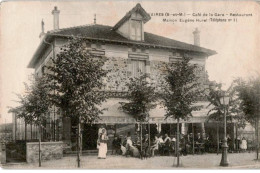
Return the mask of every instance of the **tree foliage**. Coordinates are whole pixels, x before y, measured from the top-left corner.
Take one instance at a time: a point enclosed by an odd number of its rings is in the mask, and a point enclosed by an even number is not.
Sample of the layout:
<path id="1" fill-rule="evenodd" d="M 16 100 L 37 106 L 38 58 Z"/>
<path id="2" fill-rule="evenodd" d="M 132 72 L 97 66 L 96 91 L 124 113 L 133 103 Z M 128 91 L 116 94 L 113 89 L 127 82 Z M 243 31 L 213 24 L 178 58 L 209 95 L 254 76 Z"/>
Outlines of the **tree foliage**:
<path id="1" fill-rule="evenodd" d="M 148 116 L 149 118 L 149 111 L 155 107 L 157 107 L 155 103 L 157 99 L 157 96 L 155 92 L 155 87 L 147 81 L 148 77 L 144 74 L 139 77 L 134 78 L 130 78 L 129 82 L 126 85 L 128 89 L 128 95 L 127 100 L 128 98 L 129 102 L 124 102 L 120 103 L 123 110 L 131 115 L 133 115 L 136 120 L 141 122 L 145 121 Z"/>
<path id="2" fill-rule="evenodd" d="M 254 123 L 257 119 L 257 117 L 260 118 L 259 110 L 260 104 L 260 78 L 259 76 L 256 78 L 254 78 L 247 81 L 243 80 L 244 79 L 239 78 L 235 80 L 236 86 L 236 91 L 238 92 L 238 96 L 241 101 L 240 103 L 240 107 L 243 112 L 245 115 L 246 120 L 250 122 L 253 126 L 254 124 Z"/>
<path id="3" fill-rule="evenodd" d="M 63 47 L 61 51 L 56 58 L 52 58 L 52 64 L 46 68 L 49 70 L 46 73 L 46 75 L 48 80 L 49 86 L 53 92 L 49 94 L 51 102 L 59 108 L 62 112 L 64 116 L 70 117 L 78 119 L 79 117 L 86 122 L 91 123 L 97 119 L 102 112 L 102 111 L 98 106 L 106 99 L 104 93 L 98 92 L 104 86 L 103 79 L 106 76 L 107 72 L 103 67 L 103 66 L 107 58 L 104 57 L 92 55 L 85 45 L 87 44 L 87 40 L 83 38 L 73 38 Z"/>
<path id="4" fill-rule="evenodd" d="M 226 109 L 226 120 L 231 123 L 236 122 L 238 126 L 244 128 L 246 124 L 245 120 L 244 115 L 241 111 L 239 104 L 240 104 L 240 100 L 237 96 L 236 86 L 234 82 L 233 82 L 226 92 L 222 89 L 222 84 L 218 83 L 216 83 L 212 84 L 209 88 L 208 87 L 209 91 L 207 95 L 207 98 L 210 103 L 207 107 L 213 106 L 212 107 L 207 113 L 208 117 L 208 121 L 213 120 L 213 121 L 222 122 L 224 117 L 224 109 Z M 224 91 L 229 98 L 229 104 L 225 106 L 226 105 L 221 104 L 221 100 L 223 97 Z"/>
<path id="5" fill-rule="evenodd" d="M 9 110 L 9 112 L 15 113 L 18 118 L 23 118 L 25 121 L 25 123 L 30 123 L 38 125 L 42 124 L 43 120 L 45 120 L 49 111 L 50 103 L 48 99 L 48 95 L 49 91 L 48 87 L 46 87 L 46 78 L 42 77 L 39 77 L 35 76 L 33 81 L 31 85 L 25 84 L 25 94 L 21 95 L 17 95 L 19 100 L 17 101 L 19 104 L 18 106 L 13 108 L 11 107 Z"/>
<path id="6" fill-rule="evenodd" d="M 224 108 L 221 104 L 220 100 L 223 94 L 222 95 L 223 91 L 221 89 L 221 84 L 214 84 L 214 86 L 210 86 L 209 89 L 209 91 L 207 95 L 207 100 L 210 102 L 208 106 L 207 107 L 213 106 L 213 108 L 209 110 L 207 114 L 208 116 L 208 120 L 221 121 L 223 120 L 223 112 Z"/>
<path id="7" fill-rule="evenodd" d="M 32 119 L 28 111 L 27 110 L 28 106 L 29 108 L 28 96 L 24 94 L 25 95 L 17 94 L 16 94 L 18 98 L 18 100 L 16 101 L 19 105 L 15 107 L 9 107 L 8 113 L 9 111 L 9 113 L 13 113 L 15 114 L 17 118 L 23 118 L 26 124 L 27 123 L 31 123 L 33 122 L 29 120 Z"/>
<path id="8" fill-rule="evenodd" d="M 203 91 L 200 87 L 201 83 L 199 83 L 199 77 L 196 73 L 197 69 L 197 65 L 190 63 L 191 58 L 185 56 L 180 60 L 176 62 L 170 63 L 166 66 L 167 72 L 165 76 L 165 82 L 162 87 L 163 91 L 162 96 L 163 103 L 166 109 L 166 118 L 169 117 L 179 120 L 180 119 L 186 119 L 192 115 L 192 111 L 198 110 L 202 107 L 194 105 L 203 95 Z"/>

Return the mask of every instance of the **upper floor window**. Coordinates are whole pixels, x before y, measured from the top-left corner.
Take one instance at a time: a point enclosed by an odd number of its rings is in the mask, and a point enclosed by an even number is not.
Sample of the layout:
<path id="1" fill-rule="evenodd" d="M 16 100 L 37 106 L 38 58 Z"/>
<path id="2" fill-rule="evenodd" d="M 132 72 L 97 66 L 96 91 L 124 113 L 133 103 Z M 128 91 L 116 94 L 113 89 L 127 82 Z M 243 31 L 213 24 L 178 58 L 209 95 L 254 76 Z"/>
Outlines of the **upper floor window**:
<path id="1" fill-rule="evenodd" d="M 93 55 L 98 56 L 104 56 L 105 54 L 105 49 L 104 45 L 98 43 L 96 44 L 91 44 L 91 49 L 90 53 Z"/>
<path id="2" fill-rule="evenodd" d="M 176 52 L 172 52 L 172 53 L 169 58 L 169 62 L 171 63 L 175 63 L 182 59 L 182 57 L 180 53 Z"/>
<path id="3" fill-rule="evenodd" d="M 139 77 L 145 73 L 146 72 L 145 69 L 145 60 L 133 60 L 135 59 L 131 60 L 132 66 L 132 77 Z"/>
<path id="4" fill-rule="evenodd" d="M 131 20 L 130 33 L 130 37 L 132 40 L 141 41 L 142 39 L 142 21 L 140 20 Z"/>
<path id="5" fill-rule="evenodd" d="M 96 49 L 102 49 L 102 45 L 100 44 L 96 44 Z"/>

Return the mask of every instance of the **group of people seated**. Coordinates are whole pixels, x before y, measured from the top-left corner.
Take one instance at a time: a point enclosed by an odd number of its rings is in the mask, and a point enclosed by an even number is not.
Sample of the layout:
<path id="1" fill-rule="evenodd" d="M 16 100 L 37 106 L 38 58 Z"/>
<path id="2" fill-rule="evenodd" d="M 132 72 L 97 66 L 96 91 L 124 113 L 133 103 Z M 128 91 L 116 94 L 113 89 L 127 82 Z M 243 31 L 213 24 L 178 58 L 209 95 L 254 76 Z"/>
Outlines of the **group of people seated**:
<path id="1" fill-rule="evenodd" d="M 193 143 L 194 141 L 194 146 L 198 152 L 201 152 L 204 146 L 204 142 L 201 135 L 199 134 L 198 133 L 193 142 L 192 135 L 193 134 L 189 134 L 185 135 L 181 134 L 179 140 L 179 147 L 177 152 L 177 150 L 176 141 L 177 143 L 176 136 L 169 137 L 168 134 L 165 134 L 165 136 L 163 140 L 163 135 L 160 135 L 159 138 L 155 137 L 155 141 L 158 140 L 158 147 L 155 148 L 158 150 L 159 155 L 168 155 L 172 154 L 176 155 L 178 153 L 182 155 L 186 155 L 192 152 Z M 153 153 L 152 155 L 154 155 Z"/>
<path id="2" fill-rule="evenodd" d="M 147 134 L 146 133 L 142 139 L 142 144 L 141 141 L 140 136 L 136 134 L 132 137 L 129 133 L 128 135 L 124 137 L 122 136 L 120 137 L 116 135 L 115 136 L 112 144 L 113 146 L 112 154 L 121 154 L 125 156 L 141 157 L 139 158 L 144 159 L 148 157 L 152 157 L 156 155 L 166 155 L 175 154 L 177 153 L 176 148 L 176 137 L 174 136 L 170 137 L 168 134 L 162 135 L 157 135 L 152 139 L 151 140 L 149 145 L 149 135 Z M 189 152 L 192 146 L 191 142 L 193 141 L 189 135 L 180 135 L 179 152 L 179 153 L 183 155 L 187 155 Z M 195 140 L 196 144 L 198 144 L 198 149 L 202 143 L 202 139 L 200 135 Z"/>
<path id="3" fill-rule="evenodd" d="M 121 137 L 121 138 L 116 135 L 114 139 L 112 144 L 113 146 L 112 154 L 121 154 L 125 156 L 141 157 L 143 159 L 144 157 L 144 159 L 148 157 L 149 149 L 150 151 L 149 144 L 149 136 L 147 133 L 142 140 L 142 144 L 139 136 L 135 134 L 133 140 L 130 134 L 128 134 L 125 138 Z"/>
<path id="4" fill-rule="evenodd" d="M 132 137 L 130 133 L 126 137 L 120 136 L 115 135 L 113 142 L 113 149 L 112 154 L 121 154 L 127 156 L 139 157 L 143 159 L 157 155 L 163 156 L 164 155 L 177 155 L 176 136 L 170 136 L 167 134 L 161 135 L 163 134 L 155 135 L 153 138 L 149 139 L 149 135 L 145 134 L 142 138 L 142 143 L 139 135 L 135 134 Z M 199 154 L 212 152 L 216 152 L 216 144 L 209 135 L 205 134 L 204 138 L 200 133 L 194 134 L 190 133 L 185 135 L 181 134 L 179 141 L 179 148 L 178 153 L 181 155 L 194 154 L 192 153 Z M 244 137 L 239 143 L 240 150 L 244 152 L 247 148 L 246 140 Z M 233 150 L 233 144 L 229 138 L 227 142 L 229 147 L 229 151 Z M 220 143 L 220 147 L 221 149 L 221 141 Z"/>

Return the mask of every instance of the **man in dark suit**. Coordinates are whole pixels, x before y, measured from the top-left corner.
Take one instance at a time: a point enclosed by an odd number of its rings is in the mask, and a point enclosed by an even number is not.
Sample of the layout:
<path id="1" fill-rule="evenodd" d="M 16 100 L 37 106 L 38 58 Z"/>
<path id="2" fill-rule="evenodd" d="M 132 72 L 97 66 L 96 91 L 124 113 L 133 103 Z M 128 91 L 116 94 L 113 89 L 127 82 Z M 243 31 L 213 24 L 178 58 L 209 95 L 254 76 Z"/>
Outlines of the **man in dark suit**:
<path id="1" fill-rule="evenodd" d="M 204 145 L 204 141 L 200 133 L 198 133 L 197 137 L 196 142 L 195 142 L 198 148 L 199 153 L 202 153 L 200 152 L 204 153 L 204 148 L 205 150 Z"/>
<path id="2" fill-rule="evenodd" d="M 146 159 L 147 159 L 147 158 L 149 155 L 149 135 L 147 134 L 146 133 L 145 137 L 142 142 L 142 151 L 141 158 L 144 159 L 142 158 Z"/>
<path id="3" fill-rule="evenodd" d="M 112 143 L 113 148 L 112 153 L 113 155 L 114 153 L 115 151 L 115 154 L 120 154 L 121 143 L 121 139 L 117 136 L 119 135 L 116 135 L 115 134 L 114 139 Z"/>
<path id="4" fill-rule="evenodd" d="M 197 142 L 199 143 L 203 143 L 203 139 L 200 133 L 198 133 L 197 138 Z"/>

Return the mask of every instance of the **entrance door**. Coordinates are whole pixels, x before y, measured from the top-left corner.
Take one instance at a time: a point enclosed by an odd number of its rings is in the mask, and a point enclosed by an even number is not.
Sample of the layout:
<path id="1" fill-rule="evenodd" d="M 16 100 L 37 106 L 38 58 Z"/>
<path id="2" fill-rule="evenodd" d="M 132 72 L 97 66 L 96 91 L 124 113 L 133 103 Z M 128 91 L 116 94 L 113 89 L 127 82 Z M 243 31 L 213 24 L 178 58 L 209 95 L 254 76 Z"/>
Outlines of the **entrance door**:
<path id="1" fill-rule="evenodd" d="M 92 125 L 86 124 L 84 124 L 82 138 L 82 149 L 85 150 L 96 150 L 97 148 L 98 131 L 98 125 L 96 124 Z"/>

